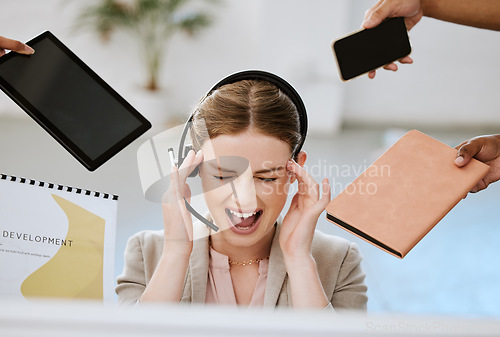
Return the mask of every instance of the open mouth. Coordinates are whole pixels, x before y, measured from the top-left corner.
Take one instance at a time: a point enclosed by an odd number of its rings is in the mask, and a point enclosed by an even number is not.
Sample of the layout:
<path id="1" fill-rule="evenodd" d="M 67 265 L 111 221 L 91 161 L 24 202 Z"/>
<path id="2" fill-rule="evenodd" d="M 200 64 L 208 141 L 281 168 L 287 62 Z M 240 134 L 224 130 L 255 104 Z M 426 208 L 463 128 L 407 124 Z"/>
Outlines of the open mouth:
<path id="1" fill-rule="evenodd" d="M 261 216 L 264 211 L 260 210 L 250 213 L 237 212 L 226 207 L 225 211 L 230 221 L 235 228 L 242 231 L 247 231 L 254 227 L 257 223 Z"/>

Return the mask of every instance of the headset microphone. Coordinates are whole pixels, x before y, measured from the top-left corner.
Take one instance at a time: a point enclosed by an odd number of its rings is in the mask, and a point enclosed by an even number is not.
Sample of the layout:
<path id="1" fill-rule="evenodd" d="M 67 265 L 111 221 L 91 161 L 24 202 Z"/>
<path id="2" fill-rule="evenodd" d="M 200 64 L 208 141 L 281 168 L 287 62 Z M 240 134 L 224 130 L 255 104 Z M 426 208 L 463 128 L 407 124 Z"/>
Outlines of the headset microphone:
<path id="1" fill-rule="evenodd" d="M 184 201 L 186 209 L 192 214 L 199 220 L 207 226 L 216 232 L 220 229 L 220 228 L 213 223 L 209 221 L 195 210 L 194 209 L 186 199 L 184 196 Z M 181 165 L 177 165 L 178 161 L 175 157 L 173 148 L 168 149 L 170 160 L 173 166 L 179 166 Z M 197 168 L 194 170 L 197 171 Z M 190 177 L 192 174 L 191 172 Z"/>

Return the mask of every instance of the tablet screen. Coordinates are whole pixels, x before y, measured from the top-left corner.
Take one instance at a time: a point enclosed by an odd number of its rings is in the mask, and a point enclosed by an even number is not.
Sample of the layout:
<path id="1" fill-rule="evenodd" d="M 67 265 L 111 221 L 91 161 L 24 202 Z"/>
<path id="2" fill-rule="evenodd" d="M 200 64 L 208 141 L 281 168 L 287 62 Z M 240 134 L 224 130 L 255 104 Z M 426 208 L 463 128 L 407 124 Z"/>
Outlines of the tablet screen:
<path id="1" fill-rule="evenodd" d="M 85 166 L 90 170 L 94 170 L 151 127 L 149 122 L 74 54 L 49 32 L 46 32 L 27 43 L 36 50 L 35 54 L 29 56 L 12 53 L 0 58 L 0 86 L 9 96 Z"/>

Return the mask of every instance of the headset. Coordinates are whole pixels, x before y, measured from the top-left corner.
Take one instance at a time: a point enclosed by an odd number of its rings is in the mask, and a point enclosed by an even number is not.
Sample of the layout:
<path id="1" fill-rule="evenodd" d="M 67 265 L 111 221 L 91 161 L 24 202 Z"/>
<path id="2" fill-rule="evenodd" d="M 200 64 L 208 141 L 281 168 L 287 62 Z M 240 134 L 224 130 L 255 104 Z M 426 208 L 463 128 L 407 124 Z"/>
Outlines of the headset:
<path id="1" fill-rule="evenodd" d="M 282 78 L 274 74 L 265 71 L 257 70 L 247 70 L 232 74 L 224 78 L 212 87 L 202 100 L 202 102 L 214 92 L 221 87 L 225 85 L 234 83 L 245 80 L 250 80 L 265 81 L 273 84 L 283 93 L 290 98 L 298 111 L 299 117 L 301 140 L 293 154 L 294 156 L 299 153 L 305 141 L 308 125 L 307 116 L 305 106 L 300 96 L 294 88 L 286 81 Z M 197 111 L 195 110 L 190 116 L 185 124 L 180 140 L 178 150 L 178 158 L 175 159 L 173 148 L 168 149 L 171 161 L 179 168 L 185 159 L 189 151 L 193 148 L 191 144 L 185 144 L 186 137 L 190 129 Z M 199 220 L 211 229 L 217 232 L 219 228 L 215 224 L 208 220 L 195 210 L 184 197 L 186 209 Z M 189 177 L 196 176 L 198 170 L 196 168 Z"/>

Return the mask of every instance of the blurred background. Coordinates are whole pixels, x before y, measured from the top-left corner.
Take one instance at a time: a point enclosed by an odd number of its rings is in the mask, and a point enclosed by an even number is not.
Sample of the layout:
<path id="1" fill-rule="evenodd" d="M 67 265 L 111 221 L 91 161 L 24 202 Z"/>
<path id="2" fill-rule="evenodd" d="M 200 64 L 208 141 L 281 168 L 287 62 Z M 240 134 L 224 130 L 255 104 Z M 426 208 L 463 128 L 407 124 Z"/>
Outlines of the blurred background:
<path id="1" fill-rule="evenodd" d="M 157 90 L 148 90 L 149 79 L 141 41 L 124 29 L 117 29 L 105 38 L 96 33 L 96 24 L 79 24 L 81 15 L 88 7 L 104 2 L 96 0 L 0 0 L 0 35 L 26 41 L 46 30 L 50 30 L 128 101 L 153 122 L 154 128 L 94 172 L 89 172 L 82 166 L 5 95 L 0 94 L 0 172 L 119 195 L 115 273 L 119 275 L 123 267 L 123 253 L 127 238 L 141 229 L 162 229 L 161 205 L 145 201 L 137 168 L 137 149 L 152 136 L 185 120 L 192 108 L 213 84 L 230 73 L 245 69 L 262 69 L 276 73 L 290 81 L 302 96 L 308 110 L 310 127 L 305 149 L 309 153 L 307 168 L 316 179 L 328 176 L 333 182 L 333 196 L 337 194 L 365 168 L 409 129 L 418 129 L 451 146 L 476 135 L 500 132 L 500 33 L 455 25 L 425 18 L 409 33 L 413 48 L 414 65 L 401 65 L 397 73 L 378 71 L 374 81 L 363 76 L 346 83 L 340 81 L 330 42 L 359 28 L 365 11 L 375 2 L 364 0 L 258 0 L 192 1 L 175 16 L 181 18 L 193 11 L 211 17 L 211 24 L 186 34 L 180 31 L 164 41 L 163 64 L 157 73 Z M 498 266 L 500 230 L 500 182 L 478 194 L 470 195 L 462 201 L 402 260 L 385 253 L 331 224 L 322 216 L 318 225 L 320 230 L 357 242 L 364 257 L 363 265 L 369 290 L 368 311 L 375 313 L 400 313 L 500 318 L 500 270 Z M 203 200 L 199 195 L 193 203 L 203 210 Z"/>

